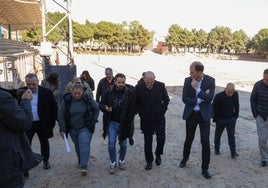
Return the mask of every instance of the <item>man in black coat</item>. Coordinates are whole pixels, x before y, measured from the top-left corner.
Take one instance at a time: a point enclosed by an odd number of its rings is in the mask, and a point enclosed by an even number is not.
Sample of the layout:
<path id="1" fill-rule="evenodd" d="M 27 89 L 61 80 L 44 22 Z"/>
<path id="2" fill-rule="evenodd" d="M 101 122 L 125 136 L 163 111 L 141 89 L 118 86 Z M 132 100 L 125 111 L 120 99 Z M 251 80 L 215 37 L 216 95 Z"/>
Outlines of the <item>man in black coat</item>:
<path id="1" fill-rule="evenodd" d="M 49 159 L 50 153 L 49 138 L 53 137 L 53 130 L 57 117 L 57 111 L 58 107 L 56 102 L 53 96 L 53 94 L 49 89 L 42 87 L 38 85 L 39 82 L 36 74 L 28 73 L 25 78 L 27 88 L 31 90 L 33 94 L 33 98 L 31 102 L 33 118 L 33 124 L 31 128 L 27 133 L 28 138 L 31 144 L 34 134 L 37 133 L 40 143 L 41 147 L 41 153 L 44 157 L 43 164 L 44 169 L 50 169 Z"/>
<path id="2" fill-rule="evenodd" d="M 184 144 L 183 154 L 183 158 L 180 163 L 180 167 L 183 168 L 185 167 L 190 155 L 191 148 L 195 135 L 197 124 L 200 128 L 200 133 L 202 148 L 202 173 L 206 179 L 210 179 L 212 175 L 208 172 L 210 160 L 210 144 L 209 140 L 210 130 L 210 121 L 213 116 L 213 109 L 211 103 L 213 99 L 215 90 L 215 79 L 203 73 L 204 69 L 204 65 L 200 62 L 195 61 L 190 66 L 190 76 L 186 78 L 185 77 L 183 89 L 182 100 L 185 105 L 183 115 L 183 119 L 186 120 L 186 136 Z"/>
<path id="3" fill-rule="evenodd" d="M 154 159 L 152 150 L 153 134 L 156 133 L 156 139 L 157 143 L 155 151 L 156 158 L 154 162 L 158 165 L 162 164 L 161 163 L 161 155 L 163 154 L 163 150 L 165 142 L 165 123 L 166 125 L 165 115 L 170 100 L 164 83 L 155 80 L 155 76 L 153 72 L 149 71 L 145 73 L 145 82 L 136 85 L 136 104 L 137 110 L 141 120 L 141 128 L 144 134 L 144 147 L 146 163 L 145 170 L 152 170 L 152 163 Z"/>
<path id="4" fill-rule="evenodd" d="M 134 119 L 136 111 L 135 108 L 135 91 L 133 86 L 125 84 L 126 77 L 123 73 L 118 73 L 115 77 L 115 84 L 107 90 L 102 97 L 99 106 L 100 110 L 104 113 L 103 132 L 103 136 L 104 140 L 108 133 L 108 147 L 111 165 L 110 163 L 110 172 L 111 174 L 115 173 L 117 167 L 116 158 L 116 147 L 117 135 L 119 142 L 120 147 L 119 154 L 119 159 L 118 163 L 120 169 L 125 169 L 125 161 L 124 161 L 127 148 L 127 138 L 132 139 L 133 134 L 134 130 Z"/>
<path id="5" fill-rule="evenodd" d="M 235 85 L 232 83 L 228 83 L 226 86 L 225 90 L 215 95 L 212 105 L 213 105 L 213 109 L 214 113 L 213 121 L 216 123 L 215 136 L 214 142 L 215 152 L 216 155 L 220 155 L 220 144 L 221 136 L 226 126 L 226 128 L 228 136 L 228 141 L 231 153 L 231 157 L 233 158 L 237 158 L 239 156 L 236 151 L 235 134 L 235 129 L 236 121 L 238 117 L 239 113 L 239 96 L 237 91 L 235 91 Z"/>

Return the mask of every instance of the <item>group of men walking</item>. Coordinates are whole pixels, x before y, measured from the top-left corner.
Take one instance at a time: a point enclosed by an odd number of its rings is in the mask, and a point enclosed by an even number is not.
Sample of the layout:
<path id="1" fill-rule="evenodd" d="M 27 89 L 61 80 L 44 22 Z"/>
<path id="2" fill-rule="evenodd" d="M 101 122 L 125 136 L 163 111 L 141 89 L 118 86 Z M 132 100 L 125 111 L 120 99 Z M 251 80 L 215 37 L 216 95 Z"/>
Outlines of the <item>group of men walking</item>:
<path id="1" fill-rule="evenodd" d="M 140 127 L 144 137 L 145 170 L 151 170 L 153 166 L 153 160 L 156 165 L 161 165 L 162 161 L 161 155 L 163 154 L 166 136 L 165 131 L 166 121 L 165 116 L 170 101 L 168 93 L 164 83 L 156 80 L 153 71 L 148 71 L 143 73 L 143 78 L 134 86 L 127 84 L 125 74 L 119 73 L 114 76 L 111 68 L 105 68 L 105 77 L 98 83 L 96 95 L 96 99 L 89 95 L 80 84 L 74 84 L 69 93 L 65 94 L 61 105 L 59 109 L 51 91 L 38 85 L 38 77 L 34 74 L 28 74 L 25 79 L 26 83 L 25 89 L 29 90 L 31 96 L 26 98 L 30 100 L 28 112 L 31 108 L 32 126 L 26 130 L 30 144 L 36 132 L 40 141 L 41 153 L 43 157 L 43 169 L 50 169 L 49 157 L 50 149 L 48 139 L 53 136 L 53 129 L 57 119 L 59 122 L 60 132 L 62 136 L 70 134 L 75 146 L 78 160 L 78 164 L 81 169 L 81 174 L 86 176 L 89 159 L 91 139 L 95 129 L 95 124 L 98 120 L 99 110 L 103 111 L 103 138 L 108 137 L 108 150 L 110 161 L 110 173 L 114 174 L 118 168 L 124 170 L 126 167 L 125 158 L 127 150 L 127 139 L 130 145 L 134 144 L 133 136 L 134 132 L 134 118 L 137 113 L 140 118 Z M 235 127 L 236 121 L 239 115 L 239 96 L 233 83 L 228 83 L 223 91 L 215 95 L 215 79 L 208 75 L 204 74 L 204 65 L 200 62 L 195 61 L 189 66 L 190 76 L 185 78 L 183 87 L 182 100 L 185 105 L 182 117 L 186 123 L 186 134 L 183 149 L 183 157 L 179 164 L 181 168 L 185 167 L 190 157 L 191 148 L 197 126 L 199 125 L 202 150 L 202 162 L 201 167 L 203 176 L 208 180 L 212 177 L 209 171 L 210 155 L 210 124 L 212 118 L 216 124 L 214 143 L 214 151 L 216 155 L 220 155 L 220 145 L 221 135 L 226 127 L 231 158 L 236 158 L 239 156 L 236 149 L 235 134 Z M 250 99 L 251 108 L 253 115 L 256 119 L 257 128 L 261 158 L 261 166 L 267 166 L 268 156 L 268 149 L 267 145 L 268 135 L 268 68 L 263 72 L 263 79 L 255 83 Z M 6 106 L 0 106 L 0 125 L 6 127 L 10 123 L 17 123 L 14 121 L 6 122 L 3 116 Z M 117 140 L 119 143 L 119 156 L 117 160 L 116 146 Z M 153 151 L 153 135 L 156 135 L 156 147 Z M 28 172 L 24 170 L 24 176 L 29 176 Z M 5 148 L 0 151 L 2 156 Z"/>

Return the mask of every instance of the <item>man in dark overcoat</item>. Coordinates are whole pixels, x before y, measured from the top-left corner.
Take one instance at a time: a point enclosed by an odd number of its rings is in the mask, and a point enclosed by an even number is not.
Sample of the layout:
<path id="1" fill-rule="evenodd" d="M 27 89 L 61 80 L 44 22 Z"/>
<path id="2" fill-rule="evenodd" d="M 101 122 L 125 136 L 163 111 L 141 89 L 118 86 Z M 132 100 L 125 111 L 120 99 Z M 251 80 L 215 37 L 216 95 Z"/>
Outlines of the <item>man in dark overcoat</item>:
<path id="1" fill-rule="evenodd" d="M 164 83 L 155 80 L 155 76 L 153 72 L 149 71 L 145 73 L 145 82 L 140 84 L 136 85 L 136 107 L 141 120 L 141 128 L 144 134 L 144 147 L 146 163 L 145 170 L 152 170 L 152 163 L 154 159 L 152 149 L 153 135 L 156 134 L 156 139 L 157 143 L 155 151 L 156 158 L 155 159 L 155 163 L 160 166 L 161 162 L 161 156 L 163 152 L 165 141 L 165 123 L 166 125 L 165 115 L 170 100 Z"/>

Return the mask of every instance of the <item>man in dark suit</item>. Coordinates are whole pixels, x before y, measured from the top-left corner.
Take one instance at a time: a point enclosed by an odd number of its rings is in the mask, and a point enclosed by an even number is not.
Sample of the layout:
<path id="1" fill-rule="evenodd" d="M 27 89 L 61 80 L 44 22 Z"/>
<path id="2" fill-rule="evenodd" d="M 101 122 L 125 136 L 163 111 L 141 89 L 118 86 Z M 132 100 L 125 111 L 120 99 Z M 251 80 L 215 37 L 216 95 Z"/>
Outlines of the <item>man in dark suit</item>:
<path id="1" fill-rule="evenodd" d="M 191 146 L 194 139 L 196 128 L 199 123 L 201 139 L 202 149 L 202 173 L 206 179 L 210 179 L 211 176 L 208 170 L 209 169 L 210 155 L 210 145 L 209 141 L 210 129 L 210 120 L 213 116 L 213 109 L 211 103 L 213 99 L 215 90 L 215 79 L 203 73 L 204 65 L 200 62 L 193 62 L 190 66 L 190 77 L 185 78 L 183 89 L 182 100 L 185 104 L 183 115 L 183 119 L 186 120 L 186 136 L 184 144 L 183 154 L 183 158 L 180 163 L 180 167 L 183 168 L 185 167 L 190 155 Z"/>
<path id="2" fill-rule="evenodd" d="M 145 73 L 145 82 L 136 85 L 136 107 L 141 120 L 141 128 L 144 134 L 144 147 L 146 163 L 145 170 L 152 170 L 152 163 L 154 159 L 153 156 L 152 148 L 153 134 L 155 133 L 157 142 L 155 152 L 155 157 L 156 155 L 155 161 L 156 165 L 161 165 L 161 156 L 163 152 L 165 140 L 165 115 L 170 100 L 164 83 L 155 80 L 154 72 L 149 71 Z"/>
<path id="3" fill-rule="evenodd" d="M 27 88 L 31 90 L 33 94 L 33 98 L 31 101 L 32 110 L 33 118 L 33 123 L 31 129 L 27 133 L 28 138 L 31 144 L 34 134 L 37 133 L 40 142 L 41 148 L 41 153 L 44 157 L 43 164 L 44 169 L 50 169 L 49 159 L 50 153 L 49 138 L 53 137 L 53 129 L 55 125 L 55 122 L 57 118 L 57 111 L 58 107 L 56 102 L 53 96 L 53 94 L 49 89 L 42 87 L 38 85 L 39 82 L 37 76 L 34 74 L 30 73 L 26 75 L 25 80 Z"/>

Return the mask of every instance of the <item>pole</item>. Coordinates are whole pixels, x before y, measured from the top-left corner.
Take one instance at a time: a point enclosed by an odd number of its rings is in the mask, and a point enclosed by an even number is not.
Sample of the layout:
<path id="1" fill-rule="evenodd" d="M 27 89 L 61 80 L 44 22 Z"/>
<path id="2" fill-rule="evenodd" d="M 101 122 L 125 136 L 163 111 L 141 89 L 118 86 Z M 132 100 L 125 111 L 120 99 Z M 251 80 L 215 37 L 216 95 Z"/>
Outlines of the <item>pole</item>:
<path id="1" fill-rule="evenodd" d="M 68 35 L 68 50 L 67 57 L 68 55 L 67 62 L 70 60 L 70 62 L 68 64 L 72 66 L 74 65 L 73 52 L 73 36 L 72 25 L 71 8 L 71 0 L 67 0 L 67 6 L 68 22 L 68 30 L 69 28 Z"/>
<path id="2" fill-rule="evenodd" d="M 46 3 L 45 1 L 47 0 L 42 0 L 40 1 L 41 5 L 41 9 L 42 17 L 41 15 L 42 23 L 42 41 L 45 42 L 46 40 L 46 20 L 45 16 L 46 18 L 46 11 L 45 13 L 46 9 L 45 5 L 46 7 Z"/>
<path id="3" fill-rule="evenodd" d="M 46 15 L 46 3 L 45 1 L 47 0 L 42 0 L 40 1 L 41 5 L 41 12 L 42 16 L 41 14 L 42 24 L 42 42 L 46 42 L 46 17 L 45 19 Z M 46 64 L 46 58 L 45 56 L 41 56 L 42 58 L 42 68 L 43 66 L 42 70 L 43 78 L 45 78 Z"/>

